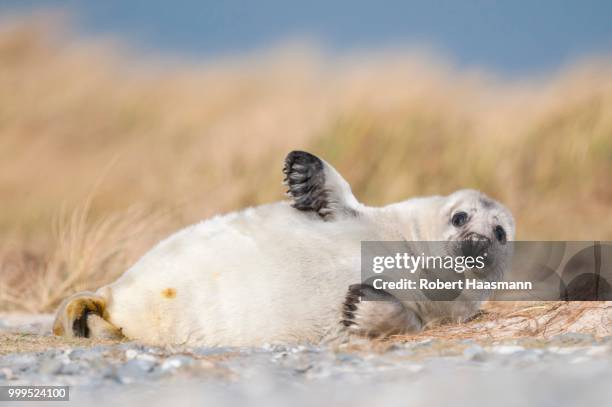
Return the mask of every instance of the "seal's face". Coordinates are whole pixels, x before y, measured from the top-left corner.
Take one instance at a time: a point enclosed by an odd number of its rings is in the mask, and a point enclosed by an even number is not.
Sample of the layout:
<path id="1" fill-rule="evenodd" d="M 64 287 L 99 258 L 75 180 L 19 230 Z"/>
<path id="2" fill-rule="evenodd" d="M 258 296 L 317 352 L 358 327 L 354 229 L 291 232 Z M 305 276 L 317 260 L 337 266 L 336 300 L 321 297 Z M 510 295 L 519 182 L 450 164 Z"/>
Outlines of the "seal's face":
<path id="1" fill-rule="evenodd" d="M 515 234 L 514 220 L 510 212 L 502 205 L 478 191 L 472 190 L 460 190 L 448 196 L 447 202 L 442 208 L 440 215 L 440 226 L 445 240 L 457 243 L 451 246 L 454 255 L 459 255 L 476 257 L 485 255 L 487 266 L 492 267 L 504 265 L 511 255 L 512 251 L 510 242 L 514 240 Z"/>

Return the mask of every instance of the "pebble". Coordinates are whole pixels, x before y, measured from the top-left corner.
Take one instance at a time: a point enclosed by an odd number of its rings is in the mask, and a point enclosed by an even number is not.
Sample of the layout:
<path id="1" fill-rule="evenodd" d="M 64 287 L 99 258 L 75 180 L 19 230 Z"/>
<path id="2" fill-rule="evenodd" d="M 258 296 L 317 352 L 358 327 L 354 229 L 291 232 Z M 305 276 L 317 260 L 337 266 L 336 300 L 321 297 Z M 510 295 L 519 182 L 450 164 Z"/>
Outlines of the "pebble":
<path id="1" fill-rule="evenodd" d="M 411 364 L 406 366 L 405 365 L 405 370 L 406 370 L 411 373 L 419 373 L 424 370 L 424 366 L 419 364 Z"/>
<path id="2" fill-rule="evenodd" d="M 515 354 L 517 357 L 519 362 L 523 363 L 525 362 L 530 363 L 534 363 L 539 361 L 544 353 L 541 349 L 526 349 L 523 351 L 518 352 Z"/>
<path id="3" fill-rule="evenodd" d="M 164 371 L 173 370 L 188 366 L 194 363 L 193 358 L 186 356 L 182 355 L 173 356 L 168 358 L 162 362 L 161 366 L 161 370 Z"/>
<path id="4" fill-rule="evenodd" d="M 0 379 L 3 380 L 11 380 L 15 377 L 12 370 L 10 368 L 4 367 L 2 368 L 0 368 Z"/>
<path id="5" fill-rule="evenodd" d="M 606 346 L 594 346 L 587 349 L 586 354 L 590 356 L 596 356 L 605 355 L 606 353 L 611 354 L 612 354 L 612 347 Z"/>
<path id="6" fill-rule="evenodd" d="M 147 353 L 141 353 L 143 354 L 139 354 L 135 357 L 139 360 L 141 360 L 154 363 L 158 363 L 158 358 L 155 356 L 151 354 Z"/>
<path id="7" fill-rule="evenodd" d="M 564 333 L 553 336 L 550 341 L 559 343 L 564 344 L 589 344 L 594 341 L 594 337 L 590 334 L 570 332 L 568 333 Z"/>
<path id="8" fill-rule="evenodd" d="M 199 347 L 201 348 L 197 348 L 193 349 L 192 353 L 199 356 L 210 356 L 219 355 L 232 352 L 234 352 L 237 350 L 235 348 L 223 347 L 215 347 L 211 348 L 207 347 Z"/>
<path id="9" fill-rule="evenodd" d="M 0 364 L 17 365 L 28 365 L 36 363 L 38 360 L 38 355 L 31 353 L 25 354 L 10 354 L 5 356 L 0 359 Z"/>
<path id="10" fill-rule="evenodd" d="M 499 345 L 491 348 L 491 352 L 493 352 L 502 355 L 511 355 L 525 350 L 525 348 L 521 346 L 515 345 Z"/>
<path id="11" fill-rule="evenodd" d="M 136 381 L 143 381 L 147 374 L 153 370 L 155 364 L 150 362 L 136 359 L 133 359 L 128 361 L 117 369 L 116 375 L 121 383 L 132 383 Z"/>
<path id="12" fill-rule="evenodd" d="M 551 346 L 546 349 L 551 353 L 553 353 L 561 355 L 568 355 L 572 354 L 581 349 L 580 347 L 565 347 Z"/>
<path id="13" fill-rule="evenodd" d="M 104 353 L 109 347 L 104 346 L 96 346 L 91 348 L 79 348 L 71 350 L 67 355 L 70 360 L 93 360 L 98 359 L 103 357 Z"/>
<path id="14" fill-rule="evenodd" d="M 427 339 L 421 340 L 412 344 L 412 348 L 421 348 L 430 347 L 436 342 L 435 340 L 430 338 L 431 339 Z"/>
<path id="15" fill-rule="evenodd" d="M 357 363 L 361 361 L 362 359 L 356 355 L 355 354 L 343 353 L 339 353 L 337 354 L 336 355 L 336 359 L 341 362 L 344 363 Z"/>
<path id="16" fill-rule="evenodd" d="M 406 384 L 406 380 L 431 380 L 441 373 L 459 370 L 468 377 L 475 374 L 495 372 L 501 362 L 505 373 L 517 380 L 527 371 L 537 375 L 542 369 L 560 374 L 577 370 L 586 375 L 596 364 L 604 369 L 607 362 L 612 368 L 612 345 L 603 341 L 587 342 L 587 336 L 581 337 L 572 336 L 552 339 L 547 343 L 537 343 L 538 349 L 530 342 L 503 342 L 489 347 L 472 340 L 428 340 L 390 347 L 391 351 L 381 352 L 353 352 L 349 346 L 339 351 L 335 348 L 309 346 L 285 346 L 271 345 L 261 348 L 206 347 L 183 349 L 152 348 L 129 343 L 72 349 L 68 351 L 52 349 L 44 352 L 0 356 L 0 384 L 26 384 L 49 383 L 96 388 L 103 385 L 113 386 L 140 385 L 156 386 L 177 377 L 197 379 L 199 384 L 213 386 L 222 393 L 229 386 L 247 386 L 246 382 L 253 381 L 254 388 L 260 389 L 262 385 L 258 378 L 264 377 L 265 390 L 262 394 L 296 386 L 302 388 L 318 383 L 349 389 L 359 389 L 374 381 L 385 384 L 394 383 Z M 215 355 L 228 355 L 211 361 L 205 357 Z M 572 364 L 573 368 L 566 371 L 559 367 Z M 610 377 L 601 374 L 601 381 Z M 573 345 L 570 340 L 583 342 Z"/>
<path id="17" fill-rule="evenodd" d="M 85 370 L 80 364 L 76 363 L 69 363 L 67 364 L 63 364 L 60 373 L 64 375 L 76 375 L 82 371 Z"/>
<path id="18" fill-rule="evenodd" d="M 463 354 L 466 359 L 469 360 L 478 362 L 482 362 L 486 360 L 487 356 L 487 354 L 485 350 L 479 345 L 472 345 L 470 346 L 464 350 Z"/>
<path id="19" fill-rule="evenodd" d="M 63 364 L 59 359 L 50 357 L 45 357 L 41 362 L 39 366 L 38 372 L 42 374 L 51 375 L 58 374 L 62 370 Z"/>

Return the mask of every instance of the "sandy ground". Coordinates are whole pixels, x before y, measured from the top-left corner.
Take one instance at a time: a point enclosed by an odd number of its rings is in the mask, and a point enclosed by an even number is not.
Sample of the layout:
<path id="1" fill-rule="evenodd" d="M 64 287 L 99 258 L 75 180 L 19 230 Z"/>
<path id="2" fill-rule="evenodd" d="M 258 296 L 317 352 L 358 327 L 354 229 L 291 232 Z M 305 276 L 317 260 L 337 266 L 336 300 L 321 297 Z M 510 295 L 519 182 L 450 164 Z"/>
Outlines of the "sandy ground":
<path id="1" fill-rule="evenodd" d="M 468 325 L 439 327 L 422 335 L 374 343 L 359 340 L 332 348 L 315 346 L 266 346 L 259 348 L 161 348 L 145 346 L 131 342 L 106 342 L 57 338 L 49 335 L 51 315 L 0 314 L 0 385 L 70 385 L 70 402 L 53 402 L 52 405 L 84 403 L 104 406 L 111 402 L 138 402 L 153 406 L 175 402 L 184 405 L 334 405 L 339 406 L 371 403 L 375 405 L 439 405 L 458 404 L 515 406 L 612 405 L 612 337 L 609 333 L 610 303 L 581 305 L 586 311 L 577 319 L 569 304 L 549 308 L 546 313 L 525 318 L 525 314 L 536 312 L 533 307 L 499 321 L 489 313 Z M 550 318 L 553 310 L 556 316 L 548 324 L 548 332 L 542 330 L 543 318 Z M 499 330 L 492 327 L 493 323 L 504 328 Z"/>

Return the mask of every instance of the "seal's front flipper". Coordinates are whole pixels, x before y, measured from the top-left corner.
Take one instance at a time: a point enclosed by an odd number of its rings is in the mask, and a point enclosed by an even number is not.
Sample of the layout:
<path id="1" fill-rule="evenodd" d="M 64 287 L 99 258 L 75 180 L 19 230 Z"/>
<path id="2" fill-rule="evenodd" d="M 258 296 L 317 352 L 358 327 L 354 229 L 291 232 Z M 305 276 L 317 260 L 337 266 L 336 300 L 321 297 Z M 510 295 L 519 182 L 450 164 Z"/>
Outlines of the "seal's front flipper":
<path id="1" fill-rule="evenodd" d="M 102 297 L 96 294 L 89 292 L 81 292 L 69 297 L 63 301 L 58 310 L 53 326 L 53 332 L 55 335 L 68 337 L 81 337 L 101 339 L 121 339 L 123 336 L 120 330 L 107 321 L 108 316 L 106 310 L 106 300 Z"/>
<path id="2" fill-rule="evenodd" d="M 302 211 L 313 211 L 326 221 L 340 218 L 346 216 L 356 216 L 360 205 L 352 193 L 350 186 L 338 172 L 329 164 L 312 154 L 301 151 L 293 151 L 286 156 L 283 172 L 286 174 L 284 181 L 289 188 L 288 193 L 293 201 L 293 207 Z"/>
<path id="3" fill-rule="evenodd" d="M 421 331 L 423 325 L 421 319 L 417 314 L 392 295 L 382 290 L 376 290 L 371 286 L 363 284 L 355 284 L 350 286 L 344 301 L 341 324 L 351 333 L 373 338 Z"/>

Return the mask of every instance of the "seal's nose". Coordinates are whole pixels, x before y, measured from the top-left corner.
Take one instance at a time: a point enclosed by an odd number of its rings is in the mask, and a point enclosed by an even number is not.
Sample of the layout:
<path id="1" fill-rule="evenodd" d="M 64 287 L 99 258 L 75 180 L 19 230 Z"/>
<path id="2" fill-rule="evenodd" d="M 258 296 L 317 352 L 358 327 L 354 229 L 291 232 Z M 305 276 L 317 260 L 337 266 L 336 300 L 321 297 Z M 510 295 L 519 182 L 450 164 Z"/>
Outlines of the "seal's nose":
<path id="1" fill-rule="evenodd" d="M 491 244 L 491 239 L 483 235 L 476 233 L 469 233 L 465 238 L 462 243 L 462 250 L 465 256 L 470 256 L 475 257 L 483 255 L 488 249 Z"/>

